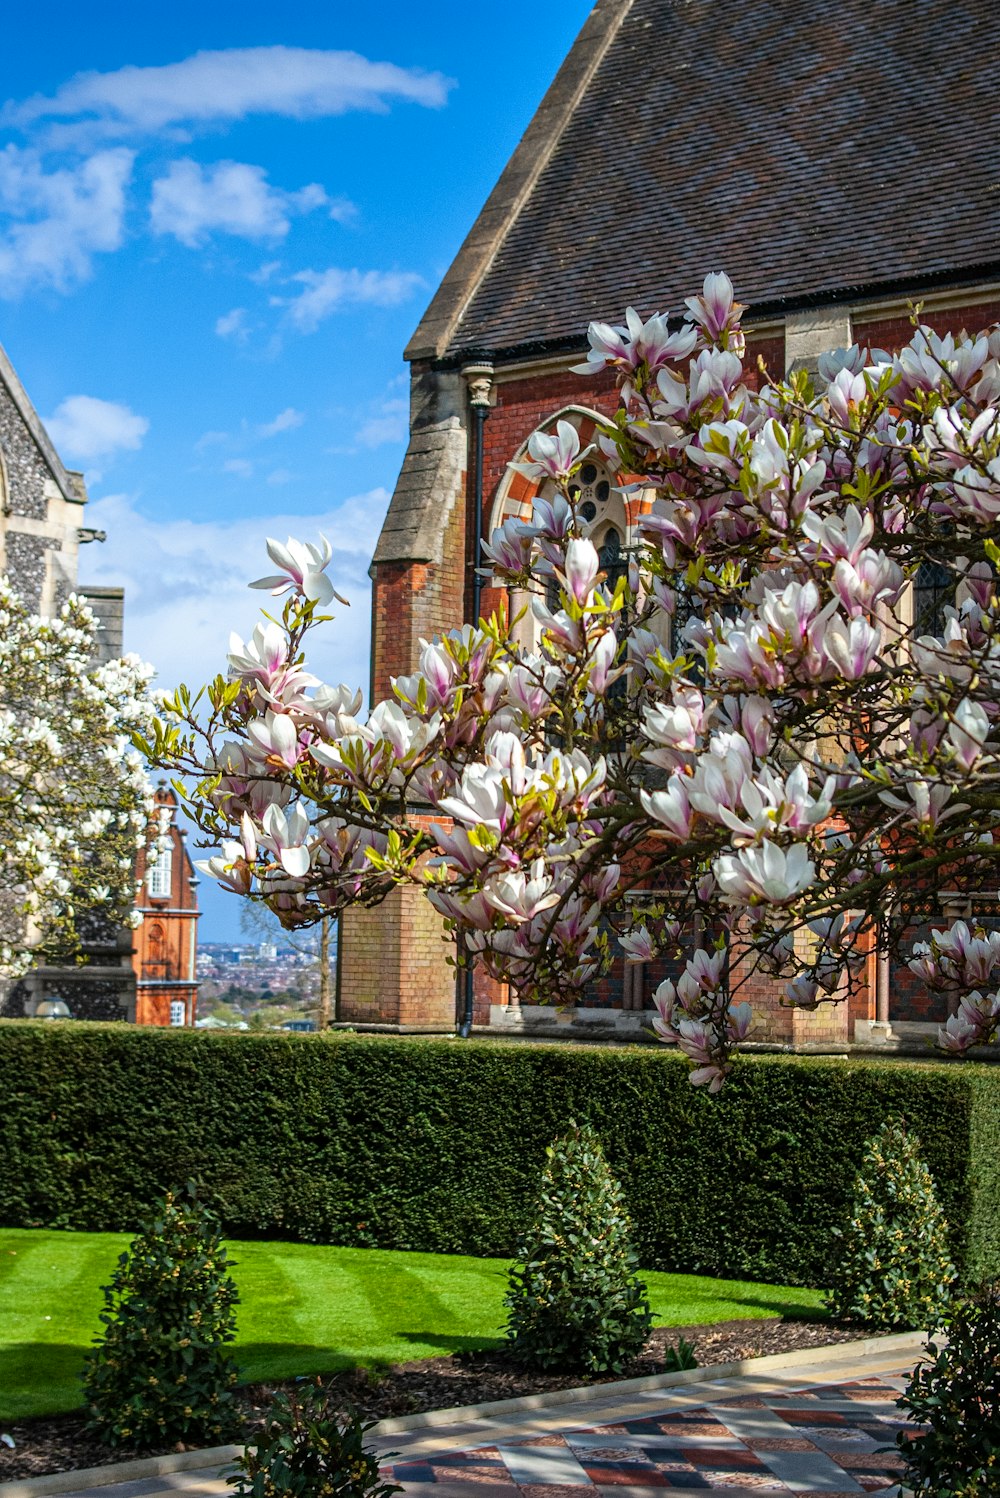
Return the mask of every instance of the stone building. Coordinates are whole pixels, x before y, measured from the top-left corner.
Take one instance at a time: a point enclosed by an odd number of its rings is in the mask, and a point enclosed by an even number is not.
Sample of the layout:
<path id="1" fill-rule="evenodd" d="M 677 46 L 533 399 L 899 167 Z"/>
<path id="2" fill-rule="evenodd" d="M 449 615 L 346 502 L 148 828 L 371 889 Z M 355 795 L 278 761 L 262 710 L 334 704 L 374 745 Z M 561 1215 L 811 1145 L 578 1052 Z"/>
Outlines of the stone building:
<path id="1" fill-rule="evenodd" d="M 80 545 L 104 539 L 102 534 L 85 525 L 87 494 L 82 474 L 66 470 L 5 351 L 0 347 L 0 573 L 6 573 L 23 600 L 43 614 L 53 613 L 73 590 L 88 600 L 101 622 L 97 650 L 99 659 L 114 659 L 122 650 L 123 591 L 116 588 L 80 588 L 77 584 Z M 135 1014 L 135 982 L 131 962 L 131 932 L 106 927 L 94 919 L 82 933 L 82 963 L 75 967 L 37 965 L 25 979 L 6 988 L 0 981 L 0 1016 L 31 1015 L 40 999 L 63 998 L 75 1016 L 99 1019 L 133 1018 Z"/>
<path id="2" fill-rule="evenodd" d="M 177 795 L 162 781 L 155 794 L 156 809 L 165 819 L 157 859 L 149 865 L 144 849 L 139 852 L 136 872 L 140 893 L 137 901 L 144 920 L 134 934 L 133 964 L 137 983 L 135 1018 L 137 1024 L 160 1026 L 190 1026 L 194 1025 L 198 984 L 196 975 L 198 906 L 197 887 L 199 883 L 187 850 L 185 829 L 177 824 Z"/>
<path id="3" fill-rule="evenodd" d="M 750 312 L 745 321 L 750 368 L 758 358 L 773 375 L 859 340 L 890 348 L 909 338 L 911 302 L 937 331 L 980 328 L 1000 318 L 1000 194 L 991 121 L 1000 79 L 1000 13 L 990 0 L 847 0 L 804 7 L 795 0 L 752 0 L 724 12 L 699 0 L 599 0 L 405 349 L 411 372 L 410 442 L 373 561 L 373 701 L 389 692 L 392 676 L 414 670 L 421 640 L 509 602 L 503 589 L 474 583 L 479 538 L 511 515 L 529 516 L 534 487 L 515 467 L 533 430 L 569 419 L 586 442 L 596 420 L 617 407 L 613 380 L 575 376 L 590 319 L 619 322 L 629 302 L 645 314 L 679 308 L 710 270 L 726 269 Z M 344 918 L 340 986 L 342 1019 L 410 1028 L 449 1028 L 456 1013 L 455 980 L 431 908 L 405 891 L 374 911 L 352 911 Z M 872 956 L 868 986 L 856 1003 L 811 1014 L 780 1009 L 763 981 L 754 997 L 767 1038 L 796 1046 L 842 1044 L 944 1017 L 889 964 Z M 641 1020 L 657 977 L 620 964 L 567 1022 L 586 1033 L 627 1032 Z M 633 543 L 633 517 L 596 460 L 582 471 L 594 539 L 610 565 Z M 520 1011 L 498 984 L 476 976 L 475 1022 L 521 1027 L 543 1016 Z"/>

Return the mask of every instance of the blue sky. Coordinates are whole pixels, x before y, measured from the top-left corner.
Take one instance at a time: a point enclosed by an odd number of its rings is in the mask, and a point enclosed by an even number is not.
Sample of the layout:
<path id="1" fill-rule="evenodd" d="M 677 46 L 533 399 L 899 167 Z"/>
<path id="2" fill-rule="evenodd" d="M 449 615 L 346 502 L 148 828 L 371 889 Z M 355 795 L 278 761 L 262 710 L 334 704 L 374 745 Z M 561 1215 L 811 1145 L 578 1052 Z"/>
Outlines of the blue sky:
<path id="1" fill-rule="evenodd" d="M 126 586 L 127 645 L 155 663 L 162 684 L 207 679 L 222 665 L 229 628 L 250 632 L 258 602 L 244 584 L 264 570 L 264 536 L 326 532 L 336 549 L 333 582 L 352 602 L 319 650 L 318 668 L 329 680 L 367 681 L 368 562 L 404 449 L 407 386 L 402 347 L 585 18 L 592 0 L 476 6 L 440 0 L 430 6 L 242 3 L 71 6 L 64 1 L 46 10 L 21 9 L 6 21 L 0 139 L 0 337 L 68 465 L 85 470 L 92 499 L 87 523 L 107 529 L 108 542 L 84 548 L 81 581 Z M 226 939 L 237 931 L 235 902 L 205 892 L 204 938 Z"/>

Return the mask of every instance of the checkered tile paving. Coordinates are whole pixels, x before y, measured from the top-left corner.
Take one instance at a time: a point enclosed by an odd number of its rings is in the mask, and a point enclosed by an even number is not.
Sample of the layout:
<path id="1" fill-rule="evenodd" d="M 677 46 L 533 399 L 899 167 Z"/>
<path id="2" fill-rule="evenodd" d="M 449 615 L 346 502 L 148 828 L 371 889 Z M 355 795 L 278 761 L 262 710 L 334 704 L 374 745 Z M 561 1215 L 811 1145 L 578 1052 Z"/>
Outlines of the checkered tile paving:
<path id="1" fill-rule="evenodd" d="M 472 1498 L 594 1498 L 656 1498 L 655 1490 L 718 1491 L 730 1498 L 823 1494 L 827 1498 L 855 1498 L 859 1494 L 896 1494 L 900 1463 L 893 1452 L 884 1452 L 904 1423 L 895 1402 L 904 1385 L 903 1379 L 870 1377 L 788 1393 L 724 1399 L 697 1407 L 672 1407 L 666 1394 L 661 1408 L 645 1417 L 605 1425 L 568 1428 L 558 1433 L 453 1451 L 391 1464 L 392 1477 L 414 1496 L 437 1484 L 440 1498 L 458 1498 L 461 1488 Z"/>

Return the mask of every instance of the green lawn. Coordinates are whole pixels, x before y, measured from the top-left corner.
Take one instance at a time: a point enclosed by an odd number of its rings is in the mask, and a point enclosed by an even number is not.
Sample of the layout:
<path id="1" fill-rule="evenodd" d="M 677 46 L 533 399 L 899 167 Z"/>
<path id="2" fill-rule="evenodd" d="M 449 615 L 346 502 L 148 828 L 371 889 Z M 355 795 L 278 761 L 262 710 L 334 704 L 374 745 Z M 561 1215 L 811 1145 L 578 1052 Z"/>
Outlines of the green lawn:
<path id="1" fill-rule="evenodd" d="M 241 1296 L 235 1352 L 244 1381 L 330 1371 L 357 1364 L 385 1364 L 497 1344 L 502 1323 L 507 1260 L 271 1242 L 234 1242 L 229 1247 Z M 78 1406 L 80 1358 L 99 1326 L 100 1286 L 108 1280 L 129 1235 L 0 1229 L 0 1418 L 60 1412 Z M 680 1326 L 739 1317 L 815 1314 L 822 1303 L 819 1291 L 652 1272 L 646 1276 L 652 1305 L 661 1325 Z"/>

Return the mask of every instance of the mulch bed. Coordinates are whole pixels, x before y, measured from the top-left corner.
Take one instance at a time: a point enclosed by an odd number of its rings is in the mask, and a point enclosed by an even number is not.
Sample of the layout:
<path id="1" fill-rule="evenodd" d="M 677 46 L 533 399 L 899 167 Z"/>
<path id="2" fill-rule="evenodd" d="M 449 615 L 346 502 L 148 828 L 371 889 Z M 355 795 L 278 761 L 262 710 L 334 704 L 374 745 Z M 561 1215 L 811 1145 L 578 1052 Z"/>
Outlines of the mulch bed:
<path id="1" fill-rule="evenodd" d="M 355 1408 L 367 1419 L 381 1419 L 433 1410 L 481 1403 L 579 1386 L 586 1381 L 580 1374 L 539 1374 L 517 1367 L 503 1349 L 484 1352 L 462 1353 L 370 1371 L 348 1370 L 325 1381 L 343 1408 Z M 662 1373 L 665 1348 L 685 1336 L 702 1366 L 859 1339 L 870 1334 L 865 1328 L 832 1325 L 830 1321 L 734 1320 L 681 1328 L 660 1328 L 654 1331 L 643 1354 L 621 1377 L 637 1377 Z M 1 1423 L 0 1428 L 14 1439 L 15 1449 L 0 1444 L 0 1482 L 96 1466 L 180 1448 L 164 1446 L 150 1450 L 112 1449 L 85 1433 L 78 1414 Z M 277 1389 L 291 1390 L 293 1383 L 249 1385 L 239 1390 L 246 1436 L 259 1427 Z"/>

